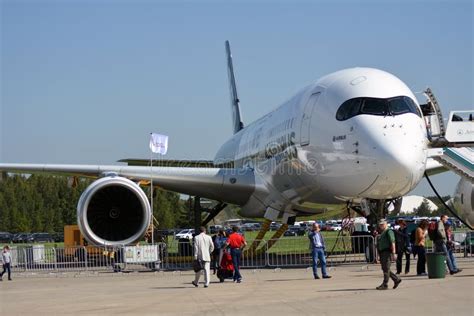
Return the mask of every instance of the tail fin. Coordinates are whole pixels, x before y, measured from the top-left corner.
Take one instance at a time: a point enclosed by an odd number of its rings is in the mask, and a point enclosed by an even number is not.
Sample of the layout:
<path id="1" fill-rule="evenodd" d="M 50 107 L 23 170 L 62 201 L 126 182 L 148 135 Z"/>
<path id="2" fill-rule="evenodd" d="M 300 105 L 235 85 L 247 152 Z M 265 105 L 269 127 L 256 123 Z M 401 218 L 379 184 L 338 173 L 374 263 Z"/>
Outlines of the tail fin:
<path id="1" fill-rule="evenodd" d="M 230 91 L 231 101 L 231 108 L 233 124 L 234 134 L 244 128 L 243 121 L 242 123 L 241 117 L 238 97 L 233 68 L 232 58 L 229 41 L 226 41 L 227 68 L 228 74 Z"/>

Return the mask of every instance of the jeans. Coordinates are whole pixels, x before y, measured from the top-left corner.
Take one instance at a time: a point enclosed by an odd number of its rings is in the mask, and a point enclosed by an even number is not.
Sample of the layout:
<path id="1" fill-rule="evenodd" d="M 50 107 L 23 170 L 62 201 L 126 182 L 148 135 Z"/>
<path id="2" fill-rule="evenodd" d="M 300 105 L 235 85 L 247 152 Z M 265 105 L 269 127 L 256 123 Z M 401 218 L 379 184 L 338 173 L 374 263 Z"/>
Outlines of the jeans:
<path id="1" fill-rule="evenodd" d="M 238 248 L 231 248 L 231 253 L 232 261 L 234 268 L 234 273 L 233 280 L 235 281 L 243 279 L 240 273 L 240 268 L 241 254 L 241 250 Z"/>
<path id="2" fill-rule="evenodd" d="M 201 271 L 205 272 L 204 273 L 204 277 L 205 285 L 208 286 L 210 282 L 210 262 L 208 261 L 204 261 L 204 269 L 195 273 L 195 283 L 198 284 L 201 275 Z"/>
<path id="3" fill-rule="evenodd" d="M 454 272 L 458 269 L 454 266 L 452 261 L 451 260 L 451 256 L 450 256 L 445 242 L 441 241 L 439 242 L 435 242 L 434 246 L 435 252 L 440 252 L 444 253 L 446 257 L 446 261 L 448 268 L 450 272 Z"/>
<path id="4" fill-rule="evenodd" d="M 4 263 L 3 266 L 3 271 L 4 272 L 0 273 L 0 277 L 1 279 L 6 271 L 8 274 L 8 279 L 11 280 L 11 268 L 10 263 Z"/>
<path id="5" fill-rule="evenodd" d="M 409 253 L 405 251 L 401 251 L 403 252 L 398 252 L 397 255 L 396 264 L 397 274 L 400 274 L 402 270 L 402 263 L 403 255 L 405 255 L 406 259 L 405 272 L 406 274 L 409 273 L 410 267 L 410 253 Z"/>
<path id="6" fill-rule="evenodd" d="M 383 273 L 384 274 L 383 285 L 387 286 L 390 278 L 395 282 L 399 280 L 398 276 L 390 270 L 391 262 L 391 252 L 387 250 L 380 252 L 380 260 Z"/>
<path id="7" fill-rule="evenodd" d="M 425 247 L 421 246 L 414 246 L 413 251 L 414 249 L 414 255 L 415 253 L 418 257 L 417 264 L 417 274 L 427 273 L 426 272 L 426 252 Z"/>
<path id="8" fill-rule="evenodd" d="M 448 255 L 451 261 L 453 269 L 455 270 L 453 271 L 457 271 L 458 269 L 456 259 L 455 257 L 452 249 L 448 249 Z"/>
<path id="9" fill-rule="evenodd" d="M 314 277 L 317 277 L 317 273 L 318 261 L 321 266 L 321 271 L 323 276 L 327 276 L 326 267 L 326 259 L 324 253 L 324 248 L 313 248 L 312 253 L 312 265 L 313 273 Z"/>

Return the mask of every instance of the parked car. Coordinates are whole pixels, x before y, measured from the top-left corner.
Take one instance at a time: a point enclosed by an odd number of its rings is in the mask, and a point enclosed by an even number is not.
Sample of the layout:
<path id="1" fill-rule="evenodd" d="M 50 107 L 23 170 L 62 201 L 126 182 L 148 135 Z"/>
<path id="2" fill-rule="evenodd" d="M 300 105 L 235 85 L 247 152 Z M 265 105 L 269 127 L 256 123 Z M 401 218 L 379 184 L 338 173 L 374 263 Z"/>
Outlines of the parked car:
<path id="1" fill-rule="evenodd" d="M 54 240 L 52 236 L 48 233 L 33 233 L 27 238 L 27 242 L 32 243 L 50 242 L 54 242 Z"/>
<path id="2" fill-rule="evenodd" d="M 258 225 L 260 224 L 258 223 L 246 223 L 242 225 L 241 228 L 242 231 L 254 231 L 258 230 L 257 224 Z"/>
<path id="3" fill-rule="evenodd" d="M 321 230 L 324 231 L 332 231 L 334 230 L 332 224 L 329 224 L 327 223 L 321 227 Z"/>
<path id="4" fill-rule="evenodd" d="M 186 229 L 182 230 L 174 236 L 176 240 L 185 239 L 191 240 L 193 237 L 195 231 L 193 230 L 195 229 Z"/>
<path id="5" fill-rule="evenodd" d="M 285 231 L 283 235 L 284 236 L 289 237 L 293 237 L 297 236 L 297 235 L 296 231 L 289 229 Z"/>
<path id="6" fill-rule="evenodd" d="M 281 226 L 281 224 L 276 222 L 272 222 L 270 226 L 270 230 L 275 231 L 273 230 L 278 230 Z"/>
<path id="7" fill-rule="evenodd" d="M 223 229 L 223 226 L 221 225 L 210 225 L 209 228 L 209 233 L 212 234 L 217 234 L 219 230 Z"/>
<path id="8" fill-rule="evenodd" d="M 306 231 L 305 228 L 298 226 L 290 226 L 286 232 L 285 230 L 284 236 L 304 236 Z"/>
<path id="9" fill-rule="evenodd" d="M 13 243 L 26 243 L 28 238 L 30 234 L 28 233 L 18 233 L 13 236 Z"/>
<path id="10" fill-rule="evenodd" d="M 56 242 L 64 242 L 64 233 L 54 233 L 53 232 L 52 237 L 55 243 Z"/>
<path id="11" fill-rule="evenodd" d="M 0 243 L 11 243 L 13 238 L 12 234 L 8 232 L 0 232 Z"/>
<path id="12" fill-rule="evenodd" d="M 342 228 L 341 224 L 334 224 L 336 225 L 332 225 L 332 230 L 337 231 L 338 231 L 342 230 Z"/>

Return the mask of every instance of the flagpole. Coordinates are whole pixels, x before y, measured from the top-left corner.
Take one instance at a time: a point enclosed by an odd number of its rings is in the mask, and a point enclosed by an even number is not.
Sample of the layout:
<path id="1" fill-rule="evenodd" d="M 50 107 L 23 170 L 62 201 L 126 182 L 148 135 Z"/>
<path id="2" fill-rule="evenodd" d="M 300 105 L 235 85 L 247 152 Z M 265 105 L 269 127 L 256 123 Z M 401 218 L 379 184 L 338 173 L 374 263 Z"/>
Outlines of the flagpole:
<path id="1" fill-rule="evenodd" d="M 154 223 L 153 218 L 154 220 L 154 216 L 153 211 L 154 213 L 153 204 L 153 173 L 152 169 L 153 165 L 153 152 L 154 151 L 150 150 L 150 196 L 151 216 L 151 225 L 152 231 L 151 233 L 152 245 L 154 245 Z"/>
<path id="2" fill-rule="evenodd" d="M 153 205 L 153 153 L 157 153 L 160 155 L 158 159 L 158 165 L 162 164 L 160 159 L 162 155 L 166 154 L 168 146 L 168 136 L 154 133 L 150 133 L 150 148 L 151 152 L 150 157 L 150 196 L 151 216 L 152 216 L 151 220 L 152 234 L 151 232 L 152 239 L 152 243 L 154 246 L 154 226 Z"/>

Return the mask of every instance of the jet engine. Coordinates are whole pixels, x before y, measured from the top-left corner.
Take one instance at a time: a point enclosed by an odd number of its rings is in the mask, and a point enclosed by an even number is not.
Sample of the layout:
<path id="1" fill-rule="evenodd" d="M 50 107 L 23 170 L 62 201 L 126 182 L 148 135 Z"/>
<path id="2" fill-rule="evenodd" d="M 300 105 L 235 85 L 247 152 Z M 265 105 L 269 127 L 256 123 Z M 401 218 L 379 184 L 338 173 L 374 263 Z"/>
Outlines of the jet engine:
<path id="1" fill-rule="evenodd" d="M 453 203 L 454 209 L 458 216 L 462 219 L 469 225 L 471 229 L 474 229 L 474 212 L 473 208 L 474 202 L 474 184 L 469 181 L 468 179 L 463 177 L 458 183 L 454 195 Z"/>
<path id="2" fill-rule="evenodd" d="M 116 176 L 107 176 L 94 182 L 84 191 L 79 200 L 77 208 L 77 219 L 78 225 L 83 235 L 89 243 L 96 245 L 103 245 L 108 246 L 132 244 L 140 240 L 144 235 L 150 223 L 151 215 L 151 209 L 147 197 L 141 188 L 133 182 L 125 178 Z"/>

